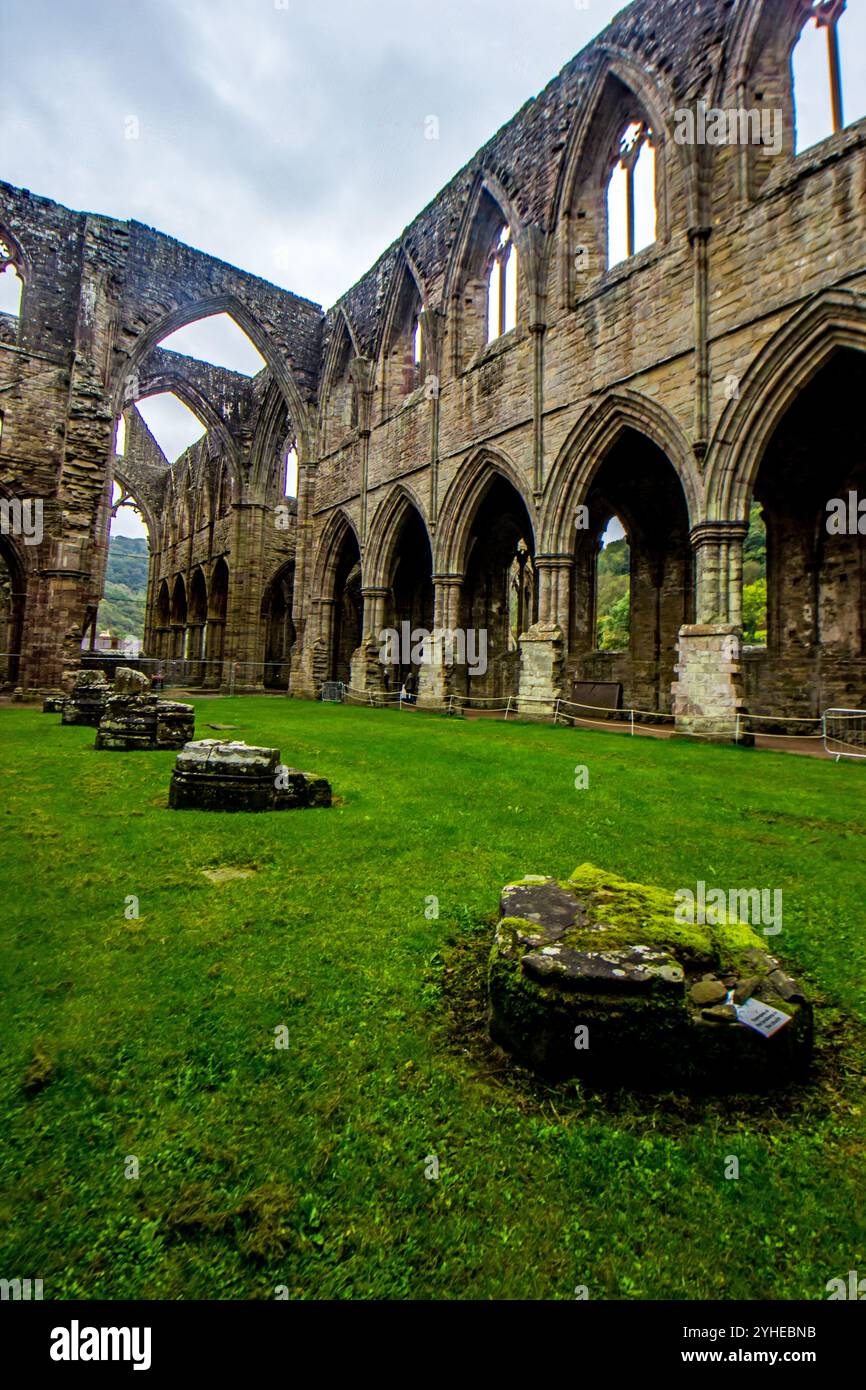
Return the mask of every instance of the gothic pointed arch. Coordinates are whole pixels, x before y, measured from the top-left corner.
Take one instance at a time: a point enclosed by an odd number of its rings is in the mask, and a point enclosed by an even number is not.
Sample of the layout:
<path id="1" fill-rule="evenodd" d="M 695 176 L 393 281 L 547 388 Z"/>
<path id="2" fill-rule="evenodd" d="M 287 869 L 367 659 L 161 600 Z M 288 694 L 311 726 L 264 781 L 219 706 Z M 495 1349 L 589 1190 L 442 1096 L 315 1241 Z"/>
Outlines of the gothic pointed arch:
<path id="1" fill-rule="evenodd" d="M 464 210 L 448 264 L 444 295 L 447 312 L 450 367 L 454 375 L 464 371 L 488 343 L 491 335 L 491 289 L 496 269 L 513 256 L 515 324 L 528 315 L 526 295 L 517 264 L 531 260 L 527 231 L 512 198 L 492 173 L 480 171 Z M 501 320 L 492 336 L 500 336 L 505 324 Z"/>
<path id="2" fill-rule="evenodd" d="M 217 439 L 235 480 L 240 484 L 244 475 L 237 443 L 230 429 L 212 402 L 191 382 L 182 375 L 161 368 L 151 372 L 145 371 L 140 377 L 131 377 L 125 384 L 122 399 L 122 411 L 142 400 L 165 393 L 173 394 L 195 415 L 209 435 Z"/>
<path id="3" fill-rule="evenodd" d="M 0 535 L 0 687 L 8 683 L 13 684 L 18 680 L 21 657 L 28 584 L 28 561 L 25 547 L 21 546 L 14 536 L 3 531 Z M 8 490 L 0 484 L 0 496 L 5 500 L 11 500 Z"/>
<path id="4" fill-rule="evenodd" d="M 339 557 L 339 552 L 345 541 L 351 536 L 360 556 L 360 543 L 356 526 L 348 512 L 344 508 L 339 508 L 329 514 L 318 543 L 313 576 L 313 597 L 331 597 L 335 572 Z"/>
<path id="5" fill-rule="evenodd" d="M 534 546 L 536 523 L 536 508 L 520 470 L 502 451 L 485 446 L 472 452 L 460 468 L 445 495 L 437 523 L 434 568 L 439 574 L 459 574 L 463 572 L 467 557 L 469 534 L 478 508 L 490 486 L 499 477 L 509 483 L 525 509 L 531 536 L 526 538 Z"/>
<path id="6" fill-rule="evenodd" d="M 265 586 L 261 608 L 261 619 L 264 632 L 264 661 L 263 682 L 266 688 L 286 690 L 289 685 L 291 674 L 291 657 L 296 638 L 296 632 L 293 616 L 295 561 L 291 559 L 281 564 Z"/>
<path id="7" fill-rule="evenodd" d="M 831 290 L 820 294 L 804 305 L 760 350 L 738 384 L 737 399 L 731 399 L 721 417 L 709 450 L 706 465 L 708 510 L 710 518 L 745 518 L 763 453 L 777 425 L 803 387 L 836 352 L 844 348 L 866 352 L 866 298 L 851 290 Z"/>
<path id="8" fill-rule="evenodd" d="M 282 393 L 277 383 L 272 382 L 268 389 L 256 423 L 250 457 L 250 485 L 254 494 L 276 503 L 283 500 L 279 490 L 285 461 L 285 453 L 297 436 Z"/>
<path id="9" fill-rule="evenodd" d="M 393 487 L 377 508 L 369 528 L 366 547 L 366 567 L 371 587 L 385 587 L 389 580 L 395 550 L 404 521 L 411 516 L 417 516 L 432 555 L 432 544 L 425 510 L 417 496 L 409 487 L 402 483 Z"/>
<path id="10" fill-rule="evenodd" d="M 320 403 L 319 422 L 320 455 L 325 455 L 343 443 L 358 424 L 359 406 L 356 387 L 350 371 L 351 363 L 360 355 L 350 321 L 342 305 L 336 310 L 326 353 L 319 399 Z"/>
<path id="11" fill-rule="evenodd" d="M 561 449 L 550 476 L 544 506 L 542 529 L 542 549 L 551 553 L 566 552 L 573 542 L 576 509 L 583 503 L 594 476 L 607 454 L 625 430 L 630 429 L 647 438 L 667 456 L 679 479 L 687 504 L 690 523 L 693 527 L 702 517 L 703 489 L 693 452 L 682 430 L 672 415 L 649 398 L 635 392 L 618 391 L 607 394 L 596 406 L 588 409 L 573 428 Z"/>
<path id="12" fill-rule="evenodd" d="M 600 51 L 589 95 L 574 119 L 564 155 L 554 202 L 554 218 L 559 230 L 560 266 L 563 302 L 571 306 L 609 268 L 611 228 L 608 203 L 608 189 L 613 172 L 620 166 L 633 176 L 637 161 L 653 154 L 651 177 L 655 209 L 655 243 L 665 245 L 675 224 L 696 225 L 700 222 L 698 169 L 693 151 L 675 141 L 669 118 L 678 104 L 658 73 L 634 62 L 628 55 L 604 46 Z M 628 254 L 634 254 L 634 225 L 630 225 Z"/>
<path id="13" fill-rule="evenodd" d="M 23 319 L 25 308 L 25 294 L 29 273 L 26 255 L 19 239 L 6 229 L 4 224 L 0 222 L 0 274 L 6 275 L 11 274 L 18 283 L 19 299 L 16 317 L 19 328 Z"/>
<path id="14" fill-rule="evenodd" d="M 149 543 L 152 549 L 158 533 L 158 514 L 144 487 L 140 486 L 135 474 L 135 465 L 131 462 L 118 466 L 116 455 L 112 465 L 113 477 L 125 493 L 129 495 L 144 520 L 148 533 Z"/>
<path id="15" fill-rule="evenodd" d="M 377 349 L 376 389 L 379 420 L 387 418 L 423 383 L 427 357 L 426 332 L 422 325 L 428 302 L 420 275 L 405 246 L 401 245 L 398 250 L 391 278 Z"/>
<path id="16" fill-rule="evenodd" d="M 759 117 L 780 123 L 781 148 L 767 148 L 756 140 L 741 149 L 743 189 L 750 198 L 758 197 L 780 165 L 779 156 L 791 158 L 797 151 L 799 128 L 793 58 L 796 47 L 813 20 L 827 34 L 831 49 L 839 44 L 838 30 L 844 31 L 846 0 L 746 0 L 736 8 L 730 35 L 725 88 L 725 103 L 756 112 Z M 827 101 L 833 105 L 832 127 L 835 134 L 844 126 L 842 73 L 831 63 L 829 50 L 815 75 L 816 82 L 827 86 Z"/>
<path id="17" fill-rule="evenodd" d="M 179 329 L 199 320 L 223 313 L 227 314 L 246 334 L 261 355 L 283 392 L 286 404 L 301 431 L 307 431 L 311 423 L 309 408 L 296 378 L 287 352 L 278 350 L 258 317 L 233 293 L 221 293 L 180 304 L 167 312 L 157 313 L 135 339 L 114 387 L 115 413 L 119 413 L 129 388 L 128 383 L 135 381 L 149 353 L 164 339 Z"/>

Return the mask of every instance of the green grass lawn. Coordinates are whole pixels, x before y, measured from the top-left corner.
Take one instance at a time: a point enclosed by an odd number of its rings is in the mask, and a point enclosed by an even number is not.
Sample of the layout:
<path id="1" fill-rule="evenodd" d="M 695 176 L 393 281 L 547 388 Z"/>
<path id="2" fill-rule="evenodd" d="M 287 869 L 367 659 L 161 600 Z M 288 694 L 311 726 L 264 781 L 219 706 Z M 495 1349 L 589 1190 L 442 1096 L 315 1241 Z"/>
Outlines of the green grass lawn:
<path id="1" fill-rule="evenodd" d="M 198 737 L 210 721 L 241 726 L 235 737 L 279 747 L 286 762 L 328 776 L 338 799 L 334 809 L 253 816 L 169 812 L 166 800 L 173 753 L 95 753 L 93 730 L 60 727 L 59 718 L 16 706 L 0 709 L 3 784 L 2 1064 L 3 1190 L 0 1199 L 0 1276 L 43 1278 L 46 1298 L 273 1298 L 281 1285 L 292 1298 L 564 1298 L 585 1284 L 591 1298 L 824 1298 L 826 1281 L 866 1267 L 862 1164 L 866 1134 L 863 768 L 776 754 L 550 728 L 241 698 L 198 702 Z M 502 884 L 528 871 L 564 876 L 583 860 L 662 886 L 774 887 L 784 890 L 784 932 L 770 942 L 815 990 L 819 1047 L 814 1079 L 804 1091 L 767 1098 L 614 1097 L 536 1083 L 484 1042 L 483 970 Z M 213 885 L 203 869 L 252 868 L 253 876 Z M 575 790 L 575 765 L 589 767 L 590 790 Z M 740 1158 L 740 1180 L 725 1179 L 728 1156 Z M 439 1181 L 424 1176 L 429 1155 L 439 1159 Z M 139 898 L 140 917 L 124 916 L 129 897 Z M 438 921 L 424 914 L 433 895 L 441 904 Z"/>

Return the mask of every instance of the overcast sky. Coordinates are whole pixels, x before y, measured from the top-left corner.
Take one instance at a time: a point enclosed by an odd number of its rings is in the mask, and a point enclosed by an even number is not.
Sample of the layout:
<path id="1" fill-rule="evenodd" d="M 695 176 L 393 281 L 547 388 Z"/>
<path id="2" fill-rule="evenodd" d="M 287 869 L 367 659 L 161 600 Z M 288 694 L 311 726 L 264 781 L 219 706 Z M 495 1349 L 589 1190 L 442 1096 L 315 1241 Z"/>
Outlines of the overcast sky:
<path id="1" fill-rule="evenodd" d="M 113 0 L 0 0 L 0 177 L 78 209 L 140 220 L 329 307 L 355 281 L 468 158 L 623 7 L 614 0 L 590 0 L 588 9 L 564 0 L 286 0 Z M 425 139 L 425 117 L 439 119 L 439 140 Z"/>
<path id="2" fill-rule="evenodd" d="M 139 220 L 329 307 L 355 281 L 472 154 L 623 7 L 613 0 L 328 0 L 0 0 L 0 178 L 78 209 Z M 848 88 L 866 90 L 866 0 L 851 0 L 842 26 L 853 31 L 843 52 Z M 429 116 L 437 117 L 439 139 L 424 138 Z M 188 329 L 187 351 L 203 341 Z"/>

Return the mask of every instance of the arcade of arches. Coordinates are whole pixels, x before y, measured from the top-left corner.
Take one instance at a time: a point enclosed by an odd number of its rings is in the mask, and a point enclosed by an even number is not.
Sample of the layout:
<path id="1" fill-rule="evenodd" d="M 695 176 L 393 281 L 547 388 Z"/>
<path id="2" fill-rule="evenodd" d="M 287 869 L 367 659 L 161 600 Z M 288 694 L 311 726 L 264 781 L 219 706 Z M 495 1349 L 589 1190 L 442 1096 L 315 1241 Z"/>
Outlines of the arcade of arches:
<path id="1" fill-rule="evenodd" d="M 491 701 L 517 695 L 543 709 L 589 682 L 620 686 L 625 705 L 673 713 L 683 729 L 726 730 L 738 709 L 785 718 L 866 704 L 866 568 L 858 507 L 866 486 L 858 412 L 866 380 L 866 103 L 844 86 L 851 67 L 826 60 L 858 39 L 854 10 L 796 0 L 711 0 L 695 9 L 646 0 L 625 9 L 444 188 L 330 311 L 135 223 L 91 216 L 0 183 L 2 267 L 23 286 L 16 312 L 0 313 L 0 681 L 42 691 L 68 682 L 103 591 L 114 477 L 147 521 L 150 552 L 144 655 L 180 666 L 187 684 L 315 696 L 329 678 L 363 693 L 408 687 L 430 704 L 451 693 Z M 161 347 L 187 323 L 227 313 L 265 364 L 251 377 Z M 682 144 L 675 115 L 705 105 L 736 110 L 745 96 L 758 115 L 782 114 L 778 149 L 758 140 Z M 204 433 L 176 459 L 163 454 L 138 405 L 169 392 L 195 414 Z M 827 89 L 830 128 L 815 132 L 797 115 L 798 86 L 807 63 Z M 423 662 L 410 635 L 438 631 L 456 639 Z M 28 498 L 42 505 L 40 536 L 22 534 L 20 507 Z M 766 607 L 749 629 L 767 640 L 743 644 L 744 608 Z M 850 524 L 832 529 L 828 515 L 844 499 Z M 822 43 L 800 41 L 817 24 Z"/>

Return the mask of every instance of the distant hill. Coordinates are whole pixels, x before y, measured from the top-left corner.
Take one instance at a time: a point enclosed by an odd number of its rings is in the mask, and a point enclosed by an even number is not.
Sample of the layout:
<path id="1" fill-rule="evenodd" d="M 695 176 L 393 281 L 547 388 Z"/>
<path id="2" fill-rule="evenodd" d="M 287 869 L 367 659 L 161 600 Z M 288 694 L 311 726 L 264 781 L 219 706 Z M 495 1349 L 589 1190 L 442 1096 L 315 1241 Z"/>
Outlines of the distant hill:
<path id="1" fill-rule="evenodd" d="M 115 536 L 110 539 L 104 598 L 98 608 L 97 631 L 109 630 L 117 636 L 143 638 L 144 631 L 148 566 L 148 545 L 146 539 Z"/>

